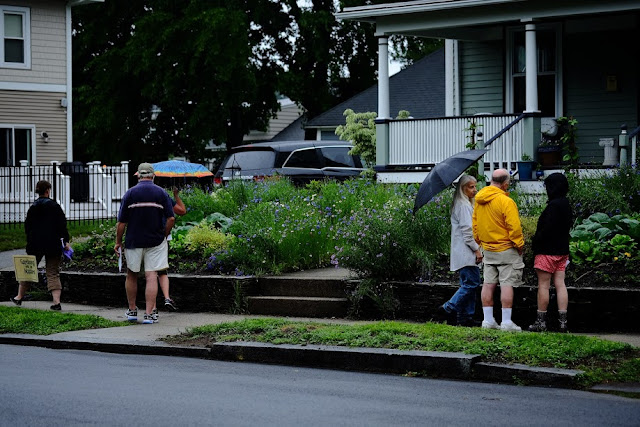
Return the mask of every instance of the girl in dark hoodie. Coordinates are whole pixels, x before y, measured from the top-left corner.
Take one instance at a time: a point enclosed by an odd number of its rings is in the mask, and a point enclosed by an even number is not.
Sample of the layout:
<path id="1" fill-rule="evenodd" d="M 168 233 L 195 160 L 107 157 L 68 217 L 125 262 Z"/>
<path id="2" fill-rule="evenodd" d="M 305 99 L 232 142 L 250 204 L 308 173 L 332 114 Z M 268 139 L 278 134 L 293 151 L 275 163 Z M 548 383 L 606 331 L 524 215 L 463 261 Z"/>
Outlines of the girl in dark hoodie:
<path id="1" fill-rule="evenodd" d="M 573 221 L 572 209 L 566 196 L 569 189 L 567 178 L 562 173 L 553 173 L 546 178 L 544 182 L 549 201 L 538 220 L 536 232 L 532 239 L 532 247 L 535 258 L 534 265 L 538 276 L 537 317 L 535 323 L 529 326 L 529 330 L 535 332 L 547 331 L 546 319 L 551 281 L 556 288 L 557 302 L 559 313 L 559 332 L 567 332 L 567 317 L 568 295 L 565 283 L 565 269 L 569 262 L 569 234 Z"/>

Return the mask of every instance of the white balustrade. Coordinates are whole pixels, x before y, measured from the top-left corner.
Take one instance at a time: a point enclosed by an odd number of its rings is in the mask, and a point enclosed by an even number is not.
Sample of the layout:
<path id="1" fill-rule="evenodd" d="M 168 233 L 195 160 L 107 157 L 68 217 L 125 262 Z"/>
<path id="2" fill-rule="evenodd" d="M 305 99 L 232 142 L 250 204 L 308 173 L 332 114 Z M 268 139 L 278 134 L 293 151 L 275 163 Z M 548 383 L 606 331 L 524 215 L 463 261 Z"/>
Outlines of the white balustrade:
<path id="1" fill-rule="evenodd" d="M 389 125 L 389 165 L 431 165 L 436 164 L 456 153 L 467 150 L 466 146 L 469 142 L 471 133 L 468 129 L 473 121 L 476 125 L 476 132 L 482 132 L 486 141 L 499 132 L 515 119 L 516 115 L 481 115 L 476 116 L 413 120 L 401 120 L 391 121 Z M 520 160 L 522 153 L 523 129 L 522 120 L 488 147 L 490 151 L 484 156 L 485 163 L 489 163 L 489 170 L 502 167 L 511 169 L 513 163 Z"/>

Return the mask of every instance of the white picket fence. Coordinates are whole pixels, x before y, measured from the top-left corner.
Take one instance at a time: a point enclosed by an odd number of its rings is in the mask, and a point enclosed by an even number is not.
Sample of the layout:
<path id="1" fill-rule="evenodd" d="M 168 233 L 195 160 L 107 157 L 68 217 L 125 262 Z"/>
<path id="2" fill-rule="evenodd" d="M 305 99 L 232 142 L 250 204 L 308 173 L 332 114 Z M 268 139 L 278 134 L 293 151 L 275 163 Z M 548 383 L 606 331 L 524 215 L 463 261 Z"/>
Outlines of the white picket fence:
<path id="1" fill-rule="evenodd" d="M 52 184 L 52 190 L 51 197 L 59 203 L 68 220 L 91 219 L 99 219 L 115 217 L 120 200 L 129 187 L 128 166 L 128 161 L 123 161 L 120 166 L 102 166 L 99 161 L 87 163 L 88 176 L 75 176 L 65 175 L 60 168 L 60 164 L 56 162 L 45 166 L 28 166 L 26 161 L 21 161 L 21 166 L 15 167 L 0 167 L 0 223 L 19 223 L 25 220 L 27 211 L 32 203 L 38 197 L 35 191 L 37 181 L 46 180 Z M 88 195 L 87 200 L 77 201 L 72 199 L 72 179 L 88 179 Z"/>

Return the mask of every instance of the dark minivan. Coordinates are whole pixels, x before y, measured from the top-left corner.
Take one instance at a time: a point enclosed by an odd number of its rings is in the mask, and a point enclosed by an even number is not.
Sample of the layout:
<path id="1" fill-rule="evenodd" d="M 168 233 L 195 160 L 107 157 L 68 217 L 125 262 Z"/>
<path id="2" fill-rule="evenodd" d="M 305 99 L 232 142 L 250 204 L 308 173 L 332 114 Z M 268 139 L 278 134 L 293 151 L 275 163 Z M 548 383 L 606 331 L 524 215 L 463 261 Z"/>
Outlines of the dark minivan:
<path id="1" fill-rule="evenodd" d="M 305 184 L 313 180 L 321 180 L 328 178 L 342 180 L 359 175 L 363 168 L 360 157 L 348 154 L 352 147 L 350 143 L 342 141 L 322 141 L 309 140 L 305 141 L 290 141 L 257 143 L 239 146 L 233 149 L 230 154 L 222 163 L 214 177 L 214 182 L 221 185 L 232 179 L 260 180 L 268 176 L 279 175 L 288 177 L 296 184 Z"/>

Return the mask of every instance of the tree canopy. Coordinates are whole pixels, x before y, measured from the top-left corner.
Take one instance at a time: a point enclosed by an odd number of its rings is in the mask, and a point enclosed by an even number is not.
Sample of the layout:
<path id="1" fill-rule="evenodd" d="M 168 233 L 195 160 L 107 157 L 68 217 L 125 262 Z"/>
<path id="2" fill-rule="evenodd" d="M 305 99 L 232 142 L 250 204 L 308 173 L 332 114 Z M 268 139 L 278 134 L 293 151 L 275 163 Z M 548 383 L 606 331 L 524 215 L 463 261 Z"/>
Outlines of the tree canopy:
<path id="1" fill-rule="evenodd" d="M 284 94 L 306 109 L 308 117 L 313 117 L 374 84 L 377 70 L 377 45 L 371 24 L 336 20 L 334 14 L 340 7 L 356 5 L 362 1 L 309 0 L 303 3 L 297 0 L 160 0 L 148 1 L 111 0 L 74 9 L 73 47 L 74 63 L 74 148 L 77 159 L 117 162 L 123 159 L 158 161 L 173 155 L 186 155 L 194 161 L 206 158 L 205 147 L 210 141 L 236 147 L 251 129 L 264 130 L 279 108 L 278 95 Z M 410 64 L 414 48 L 405 43 L 404 55 Z"/>

